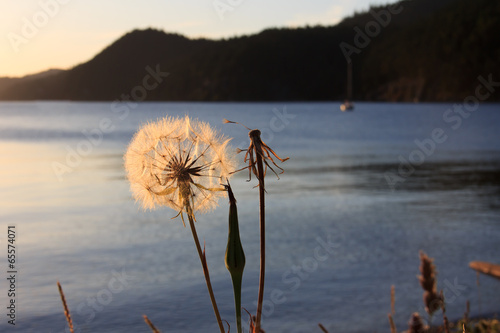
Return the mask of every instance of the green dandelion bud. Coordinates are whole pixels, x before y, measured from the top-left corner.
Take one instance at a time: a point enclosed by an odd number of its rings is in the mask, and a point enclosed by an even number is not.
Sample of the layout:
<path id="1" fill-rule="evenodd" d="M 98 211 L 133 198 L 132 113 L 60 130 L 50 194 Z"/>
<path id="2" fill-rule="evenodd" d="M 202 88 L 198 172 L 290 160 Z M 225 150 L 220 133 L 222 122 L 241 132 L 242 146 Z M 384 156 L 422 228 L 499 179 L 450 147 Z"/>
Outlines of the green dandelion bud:
<path id="1" fill-rule="evenodd" d="M 231 275 L 233 286 L 235 302 L 235 309 L 237 325 L 237 332 L 242 333 L 241 318 L 241 293 L 242 279 L 245 262 L 245 257 L 240 238 L 238 220 L 236 201 L 229 184 L 227 186 L 230 204 L 229 215 L 229 224 L 228 241 L 225 256 L 225 265 Z"/>

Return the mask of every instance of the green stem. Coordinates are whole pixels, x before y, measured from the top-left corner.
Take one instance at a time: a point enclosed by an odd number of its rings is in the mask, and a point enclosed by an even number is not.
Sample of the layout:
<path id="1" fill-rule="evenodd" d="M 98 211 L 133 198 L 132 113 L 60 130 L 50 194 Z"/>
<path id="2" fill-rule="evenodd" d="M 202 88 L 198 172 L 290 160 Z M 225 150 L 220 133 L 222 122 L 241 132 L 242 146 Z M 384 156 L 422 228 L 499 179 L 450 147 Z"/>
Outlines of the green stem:
<path id="1" fill-rule="evenodd" d="M 237 276 L 233 274 L 232 279 L 235 302 L 235 309 L 237 325 L 237 331 L 238 333 L 242 333 L 241 314 L 241 297 L 242 279 L 242 275 Z"/>
<path id="2" fill-rule="evenodd" d="M 189 222 L 193 237 L 202 266 L 208 290 L 217 321 L 221 333 L 225 333 L 225 332 L 219 312 L 216 302 L 211 283 L 208 269 L 205 256 L 201 248 L 199 241 L 194 223 L 193 213 L 191 208 L 189 204 L 186 204 L 186 209 Z"/>
<path id="3" fill-rule="evenodd" d="M 258 301 L 256 319 L 254 333 L 260 333 L 261 329 L 261 320 L 264 291 L 265 269 L 265 197 L 264 176 L 263 163 L 261 153 L 260 155 L 258 151 L 256 154 L 256 159 L 258 172 L 259 188 L 259 192 L 260 226 L 260 250 L 261 254 L 260 261 L 260 271 L 259 284 Z"/>
<path id="4" fill-rule="evenodd" d="M 245 257 L 240 238 L 238 218 L 236 202 L 229 183 L 227 186 L 230 204 L 229 215 L 229 224 L 228 241 L 226 250 L 225 261 L 226 267 L 230 273 L 232 279 L 235 302 L 235 308 L 237 327 L 237 332 L 242 333 L 241 320 L 241 297 L 242 279 L 245 263 Z"/>

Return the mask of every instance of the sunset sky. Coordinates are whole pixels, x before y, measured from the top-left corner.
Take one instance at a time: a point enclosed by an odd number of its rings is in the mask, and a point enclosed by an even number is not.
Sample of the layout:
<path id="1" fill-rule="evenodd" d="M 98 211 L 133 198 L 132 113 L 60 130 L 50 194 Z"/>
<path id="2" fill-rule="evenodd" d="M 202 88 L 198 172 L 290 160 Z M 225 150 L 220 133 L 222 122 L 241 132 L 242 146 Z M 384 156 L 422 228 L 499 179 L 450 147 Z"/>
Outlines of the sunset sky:
<path id="1" fill-rule="evenodd" d="M 370 4 L 381 4 L 376 0 L 275 0 L 271 1 L 259 0 L 147 0 L 35 0 L 12 1 L 0 0 L 3 8 L 0 12 L 0 31 L 2 35 L 0 46 L 0 76 L 21 76 L 55 68 L 66 69 L 90 59 L 104 48 L 127 32 L 137 28 L 153 27 L 168 32 L 175 32 L 191 37 L 221 38 L 256 33 L 268 27 L 289 27 L 311 25 L 332 25 L 354 12 L 368 9 Z"/>

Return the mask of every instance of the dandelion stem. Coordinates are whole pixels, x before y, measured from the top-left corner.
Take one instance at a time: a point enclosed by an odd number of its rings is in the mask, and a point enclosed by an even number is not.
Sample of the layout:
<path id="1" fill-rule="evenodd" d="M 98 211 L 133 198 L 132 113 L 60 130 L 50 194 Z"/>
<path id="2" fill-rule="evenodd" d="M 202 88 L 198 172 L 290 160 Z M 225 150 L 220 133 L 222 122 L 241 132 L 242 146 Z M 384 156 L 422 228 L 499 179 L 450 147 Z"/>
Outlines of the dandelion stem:
<path id="1" fill-rule="evenodd" d="M 260 224 L 260 250 L 261 254 L 260 261 L 260 272 L 259 283 L 258 300 L 255 329 L 254 333 L 260 333 L 262 308 L 263 302 L 264 291 L 265 273 L 265 197 L 264 174 L 263 162 L 261 152 L 257 151 L 256 156 L 257 169 L 258 173 L 259 187 L 259 194 Z"/>
<path id="2" fill-rule="evenodd" d="M 247 150 L 244 158 L 244 162 L 249 161 L 248 166 L 242 169 L 234 171 L 233 173 L 248 168 L 250 181 L 252 173 L 258 178 L 259 185 L 260 235 L 260 250 L 261 254 L 260 259 L 260 268 L 259 285 L 257 309 L 257 313 L 255 319 L 255 326 L 252 331 L 255 333 L 261 333 L 261 321 L 263 301 L 265 277 L 265 186 L 264 178 L 265 176 L 264 165 L 272 171 L 278 176 L 278 175 L 268 162 L 267 159 L 276 167 L 283 172 L 284 170 L 275 163 L 271 155 L 283 162 L 289 158 L 281 159 L 273 150 L 260 139 L 261 131 L 257 129 L 254 129 L 249 131 L 250 144 Z M 225 119 L 223 123 L 235 123 Z"/>
<path id="3" fill-rule="evenodd" d="M 197 250 L 202 266 L 208 290 L 214 311 L 217 321 L 221 333 L 225 333 L 225 332 L 220 315 L 216 302 L 211 283 L 207 264 L 205 255 L 201 248 L 201 247 L 194 223 L 194 216 L 191 208 L 188 202 L 186 205 L 186 210 L 189 222 L 193 237 Z"/>

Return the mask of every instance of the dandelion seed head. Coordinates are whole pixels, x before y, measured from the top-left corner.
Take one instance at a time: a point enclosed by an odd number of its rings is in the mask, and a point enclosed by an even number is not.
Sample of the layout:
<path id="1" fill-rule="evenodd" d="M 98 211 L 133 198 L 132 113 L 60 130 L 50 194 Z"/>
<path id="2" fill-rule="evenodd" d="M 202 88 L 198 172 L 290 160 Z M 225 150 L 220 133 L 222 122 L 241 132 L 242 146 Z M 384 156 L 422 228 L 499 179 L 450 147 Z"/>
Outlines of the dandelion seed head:
<path id="1" fill-rule="evenodd" d="M 230 140 L 211 128 L 207 123 L 191 119 L 187 116 L 183 118 L 174 118 L 168 117 L 144 125 L 134 136 L 125 155 L 125 166 L 128 178 L 131 184 L 131 190 L 134 197 L 141 204 L 144 209 L 153 209 L 159 206 L 167 206 L 179 212 L 186 211 L 186 204 L 194 212 L 205 212 L 214 208 L 219 198 L 226 195 L 222 183 L 236 168 L 237 164 L 229 144 Z"/>
<path id="2" fill-rule="evenodd" d="M 237 149 L 237 153 L 241 153 L 242 151 L 246 151 L 244 162 L 249 165 L 233 172 L 238 172 L 248 168 L 250 181 L 252 173 L 259 179 L 259 186 L 264 189 L 263 182 L 268 167 L 279 179 L 279 177 L 277 173 L 270 164 L 270 162 L 283 173 L 284 169 L 277 165 L 273 158 L 273 156 L 283 163 L 290 158 L 280 158 L 274 151 L 274 150 L 264 143 L 261 139 L 261 131 L 257 129 L 250 129 L 243 125 L 243 126 L 249 130 L 250 146 L 245 150 Z M 259 159 L 265 167 L 265 170 L 261 172 L 258 165 Z M 233 123 L 242 125 L 242 124 L 224 119 L 223 123 Z"/>

